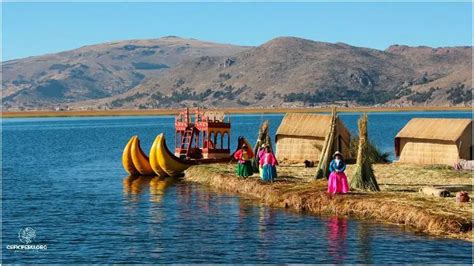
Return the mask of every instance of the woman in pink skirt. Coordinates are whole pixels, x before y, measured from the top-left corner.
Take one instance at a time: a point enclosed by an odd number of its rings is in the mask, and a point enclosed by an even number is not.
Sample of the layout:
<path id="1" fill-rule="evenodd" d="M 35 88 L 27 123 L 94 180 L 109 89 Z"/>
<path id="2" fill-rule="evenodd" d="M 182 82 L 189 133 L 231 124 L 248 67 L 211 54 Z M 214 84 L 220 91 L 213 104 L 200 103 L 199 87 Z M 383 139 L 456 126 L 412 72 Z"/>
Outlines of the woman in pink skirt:
<path id="1" fill-rule="evenodd" d="M 330 174 L 328 182 L 328 193 L 336 194 L 337 193 L 348 193 L 349 189 L 347 178 L 344 172 L 346 168 L 346 165 L 342 158 L 342 154 L 338 151 L 333 154 L 334 159 L 330 162 L 329 169 L 331 173 Z"/>

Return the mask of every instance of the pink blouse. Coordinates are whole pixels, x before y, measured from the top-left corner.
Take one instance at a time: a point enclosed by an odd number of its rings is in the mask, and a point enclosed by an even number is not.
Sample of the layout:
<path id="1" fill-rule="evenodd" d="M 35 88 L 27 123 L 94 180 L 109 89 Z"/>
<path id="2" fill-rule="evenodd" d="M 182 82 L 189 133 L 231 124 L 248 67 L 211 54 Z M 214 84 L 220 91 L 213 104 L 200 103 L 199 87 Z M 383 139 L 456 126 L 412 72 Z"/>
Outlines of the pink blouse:
<path id="1" fill-rule="evenodd" d="M 273 153 L 269 152 L 270 153 L 264 153 L 260 158 L 260 166 L 262 166 L 266 164 L 269 164 L 273 166 L 278 165 L 278 163 Z"/>

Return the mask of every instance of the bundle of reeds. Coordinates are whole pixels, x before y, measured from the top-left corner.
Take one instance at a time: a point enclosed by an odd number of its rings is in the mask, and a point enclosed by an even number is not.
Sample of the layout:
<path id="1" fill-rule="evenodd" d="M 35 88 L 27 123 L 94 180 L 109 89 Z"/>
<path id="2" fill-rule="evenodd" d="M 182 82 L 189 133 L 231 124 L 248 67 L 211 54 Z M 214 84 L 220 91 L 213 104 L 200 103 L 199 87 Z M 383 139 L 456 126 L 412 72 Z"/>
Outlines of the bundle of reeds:
<path id="1" fill-rule="evenodd" d="M 368 190 L 373 191 L 380 191 L 379 187 L 376 180 L 372 167 L 372 162 L 369 158 L 369 153 L 368 147 L 369 143 L 368 138 L 368 129 L 367 131 L 368 117 L 366 113 L 358 120 L 359 134 L 359 146 L 357 156 L 356 168 L 349 183 L 350 183 L 351 188 Z"/>
<path id="2" fill-rule="evenodd" d="M 256 143 L 254 147 L 254 153 L 255 155 L 252 161 L 252 167 L 255 173 L 259 171 L 259 161 L 258 152 L 261 146 L 264 145 L 270 145 L 270 150 L 274 151 L 272 149 L 271 137 L 269 135 L 269 122 L 270 121 L 267 120 L 263 121 L 260 127 L 258 137 L 256 141 Z"/>
<path id="3" fill-rule="evenodd" d="M 330 173 L 329 172 L 329 165 L 331 161 L 331 157 L 334 150 L 334 140 L 336 133 L 336 127 L 337 115 L 336 108 L 332 108 L 332 112 L 330 130 L 329 130 L 322 148 L 320 159 L 318 163 L 317 170 L 315 178 L 320 179 L 325 177 L 328 178 Z"/>

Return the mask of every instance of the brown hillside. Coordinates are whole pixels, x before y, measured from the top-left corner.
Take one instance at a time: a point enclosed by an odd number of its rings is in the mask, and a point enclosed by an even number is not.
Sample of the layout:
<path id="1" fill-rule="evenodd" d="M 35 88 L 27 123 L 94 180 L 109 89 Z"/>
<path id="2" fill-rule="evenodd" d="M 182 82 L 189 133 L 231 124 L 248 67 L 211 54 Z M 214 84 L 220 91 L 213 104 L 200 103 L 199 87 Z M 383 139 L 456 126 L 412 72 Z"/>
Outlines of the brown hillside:
<path id="1" fill-rule="evenodd" d="M 465 66 L 469 65 L 471 60 L 466 54 L 471 48 L 450 48 L 449 54 L 442 48 L 433 53 L 424 48 L 392 47 L 386 51 L 355 47 L 349 45 L 324 43 L 289 37 L 284 37 L 272 40 L 258 47 L 246 50 L 232 56 L 216 57 L 202 57 L 187 61 L 173 69 L 169 70 L 166 75 L 147 80 L 125 94 L 101 103 L 116 108 L 147 108 L 193 106 L 236 107 L 243 106 L 262 107 L 277 106 L 320 105 L 345 100 L 348 104 L 369 105 L 388 103 L 393 104 L 423 104 L 427 101 L 437 105 L 446 105 L 453 104 L 449 97 L 448 90 L 459 84 L 467 84 Z M 469 86 L 465 85 L 462 101 L 454 104 L 464 104 Z M 433 92 L 428 92 L 432 86 L 437 89 Z"/>
<path id="2" fill-rule="evenodd" d="M 4 64 L 4 102 L 7 108 L 11 107 L 50 108 L 59 104 L 75 108 L 161 108 L 191 106 L 214 107 L 272 107 L 317 106 L 330 104 L 351 105 L 470 105 L 472 98 L 471 47 L 447 47 L 443 48 L 392 46 L 385 51 L 351 46 L 343 43 L 326 43 L 291 37 L 279 37 L 257 47 L 244 47 L 216 44 L 187 39 L 170 37 L 153 40 L 131 41 L 90 46 L 67 52 L 6 62 Z"/>
<path id="3" fill-rule="evenodd" d="M 166 70 L 174 67 L 185 60 L 202 56 L 216 56 L 229 55 L 247 49 L 243 47 L 199 41 L 192 39 L 184 39 L 171 36 L 152 40 L 136 40 L 113 42 L 83 47 L 78 49 L 64 52 L 9 61 L 2 63 L 3 73 L 3 100 L 5 107 L 14 106 L 37 107 L 53 105 L 57 103 L 68 103 L 83 100 L 107 97 L 123 93 L 139 84 L 148 77 L 158 77 Z"/>

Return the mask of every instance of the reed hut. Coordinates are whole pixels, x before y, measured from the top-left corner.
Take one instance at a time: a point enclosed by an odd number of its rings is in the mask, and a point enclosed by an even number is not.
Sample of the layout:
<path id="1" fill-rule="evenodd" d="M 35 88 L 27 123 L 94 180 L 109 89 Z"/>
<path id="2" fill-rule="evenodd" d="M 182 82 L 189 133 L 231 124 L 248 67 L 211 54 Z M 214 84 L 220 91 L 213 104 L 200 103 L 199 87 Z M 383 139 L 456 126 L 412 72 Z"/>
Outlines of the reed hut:
<path id="1" fill-rule="evenodd" d="M 301 163 L 306 160 L 316 162 L 320 160 L 320 156 L 324 145 L 325 140 L 331 128 L 332 119 L 330 115 L 305 114 L 301 113 L 287 113 L 283 119 L 277 131 L 275 139 L 276 145 L 276 157 L 280 160 Z M 341 121 L 337 118 L 336 123 L 336 129 L 334 143 L 334 148 L 340 151 L 346 159 L 350 156 L 349 148 L 350 146 L 350 133 Z"/>
<path id="2" fill-rule="evenodd" d="M 399 157 L 399 162 L 415 163 L 420 164 L 442 164 L 451 165 L 459 159 L 472 160 L 472 119 L 444 119 L 422 118 L 414 118 L 395 136 L 395 155 Z"/>

